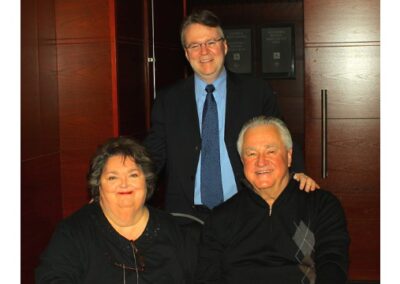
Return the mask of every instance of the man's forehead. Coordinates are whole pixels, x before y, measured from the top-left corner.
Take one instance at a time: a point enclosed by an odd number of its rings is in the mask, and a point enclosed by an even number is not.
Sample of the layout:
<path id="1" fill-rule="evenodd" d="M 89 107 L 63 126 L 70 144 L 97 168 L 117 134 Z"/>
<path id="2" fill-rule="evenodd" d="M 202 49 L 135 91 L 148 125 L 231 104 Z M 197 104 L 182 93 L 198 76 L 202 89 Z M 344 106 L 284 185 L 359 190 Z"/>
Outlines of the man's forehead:
<path id="1" fill-rule="evenodd" d="M 280 145 L 276 143 L 272 143 L 264 144 L 258 143 L 260 144 L 254 144 L 244 145 L 244 150 L 252 150 L 257 148 L 270 149 L 275 149 L 280 147 Z"/>
<path id="2" fill-rule="evenodd" d="M 248 129 L 245 133 L 244 138 L 244 143 L 247 141 L 257 141 L 255 140 L 262 141 L 268 141 L 266 140 L 273 141 L 280 141 L 281 139 L 280 135 L 276 127 L 272 125 L 259 125 Z"/>

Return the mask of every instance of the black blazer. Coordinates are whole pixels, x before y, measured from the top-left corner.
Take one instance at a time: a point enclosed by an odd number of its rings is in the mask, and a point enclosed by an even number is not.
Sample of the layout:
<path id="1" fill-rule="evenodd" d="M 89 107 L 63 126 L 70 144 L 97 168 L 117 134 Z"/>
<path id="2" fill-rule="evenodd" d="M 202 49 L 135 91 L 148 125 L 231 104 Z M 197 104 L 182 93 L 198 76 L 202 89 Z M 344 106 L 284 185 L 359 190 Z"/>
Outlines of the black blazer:
<path id="1" fill-rule="evenodd" d="M 170 87 L 159 92 L 153 106 L 151 117 L 151 128 L 144 143 L 155 163 L 158 174 L 165 166 L 167 182 L 166 186 L 165 207 L 168 212 L 179 212 L 198 215 L 193 208 L 195 175 L 201 148 L 201 141 L 194 87 L 194 75 Z M 227 71 L 227 93 L 225 127 L 225 142 L 239 191 L 241 186 L 240 182 L 243 177 L 243 170 L 240 158 L 236 148 L 236 140 L 243 124 L 253 117 L 261 115 L 280 117 L 277 100 L 270 87 L 264 80 L 245 75 L 235 74 Z"/>

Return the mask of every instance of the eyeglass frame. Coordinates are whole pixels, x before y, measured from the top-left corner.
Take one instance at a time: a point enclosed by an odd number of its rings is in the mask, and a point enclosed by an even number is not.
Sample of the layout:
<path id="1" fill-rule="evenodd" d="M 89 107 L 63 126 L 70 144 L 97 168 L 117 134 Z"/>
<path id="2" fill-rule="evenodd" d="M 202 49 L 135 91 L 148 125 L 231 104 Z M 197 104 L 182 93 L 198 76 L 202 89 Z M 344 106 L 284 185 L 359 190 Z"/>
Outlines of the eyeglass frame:
<path id="1" fill-rule="evenodd" d="M 145 270 L 144 258 L 141 256 L 139 256 L 138 266 L 137 267 L 133 267 L 123 264 L 119 264 L 121 263 L 114 262 L 113 265 L 123 269 L 126 269 L 140 272 L 144 272 Z"/>
<path id="2" fill-rule="evenodd" d="M 105 254 L 108 258 L 111 263 L 115 266 L 120 268 L 125 269 L 131 270 L 139 272 L 144 272 L 146 267 L 144 257 L 142 254 L 140 254 L 139 250 L 135 247 L 134 253 L 135 261 L 135 267 L 130 266 L 125 264 L 122 264 L 112 260 L 111 256 L 110 254 L 106 252 Z"/>
<path id="3" fill-rule="evenodd" d="M 225 40 L 225 38 L 223 37 L 218 38 L 220 39 L 212 39 L 199 43 L 192 43 L 188 45 L 185 46 L 185 50 L 186 49 L 191 52 L 196 52 L 200 50 L 203 45 L 207 48 L 211 49 L 215 48 L 217 43 Z"/>

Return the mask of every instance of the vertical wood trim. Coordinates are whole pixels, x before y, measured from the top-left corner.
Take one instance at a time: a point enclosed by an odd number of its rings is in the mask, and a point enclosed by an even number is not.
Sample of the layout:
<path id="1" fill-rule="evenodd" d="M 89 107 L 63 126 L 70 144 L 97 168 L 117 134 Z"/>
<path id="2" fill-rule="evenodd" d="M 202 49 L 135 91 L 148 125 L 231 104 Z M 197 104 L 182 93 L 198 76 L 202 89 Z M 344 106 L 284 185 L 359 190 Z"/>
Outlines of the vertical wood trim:
<path id="1" fill-rule="evenodd" d="M 183 12 L 183 16 L 182 14 L 183 18 L 184 19 L 187 15 L 187 2 L 186 0 L 182 0 Z"/>
<path id="2" fill-rule="evenodd" d="M 117 63 L 116 40 L 116 31 L 115 4 L 115 0 L 109 0 L 109 19 L 110 41 L 110 49 L 111 71 L 111 81 L 112 113 L 112 117 L 113 135 L 118 137 L 119 133 L 119 124 L 118 101 L 118 97 L 117 74 Z"/>
<path id="3" fill-rule="evenodd" d="M 144 85 L 145 117 L 145 121 L 146 129 L 150 129 L 150 112 L 151 106 L 150 83 L 150 74 L 148 58 L 149 58 L 149 28 L 151 24 L 149 17 L 149 0 L 143 0 L 143 53 L 143 57 Z"/>
<path id="4" fill-rule="evenodd" d="M 183 12 L 182 23 L 183 21 L 187 16 L 188 11 L 187 10 L 187 0 L 182 0 L 183 4 Z M 184 66 L 184 78 L 187 78 L 188 77 L 190 72 L 189 73 L 189 68 L 185 68 Z M 179 32 L 179 34 L 179 39 L 181 36 Z M 181 40 L 178 41 L 181 43 Z"/>

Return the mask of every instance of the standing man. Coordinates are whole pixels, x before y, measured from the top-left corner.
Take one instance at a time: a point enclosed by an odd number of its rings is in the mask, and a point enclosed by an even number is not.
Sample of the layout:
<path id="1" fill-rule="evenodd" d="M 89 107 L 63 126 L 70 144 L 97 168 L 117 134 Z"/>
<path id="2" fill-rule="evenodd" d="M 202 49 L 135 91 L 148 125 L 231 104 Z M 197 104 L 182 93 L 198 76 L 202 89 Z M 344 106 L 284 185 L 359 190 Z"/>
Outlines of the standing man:
<path id="1" fill-rule="evenodd" d="M 345 284 L 347 276 L 349 238 L 344 211 L 338 199 L 331 193 L 323 190 L 307 193 L 298 190 L 298 182 L 292 179 L 288 170 L 292 161 L 292 142 L 290 132 L 282 121 L 276 118 L 262 116 L 253 119 L 243 126 L 236 145 L 244 166 L 244 174 L 248 183 L 247 187 L 213 211 L 204 224 L 203 234 L 200 242 L 196 283 L 230 283 L 309 284 Z"/>
<path id="2" fill-rule="evenodd" d="M 228 199 L 240 190 L 243 173 L 240 158 L 235 148 L 237 136 L 244 122 L 257 115 L 280 116 L 276 98 L 268 84 L 263 80 L 232 73 L 225 69 L 224 62 L 228 46 L 218 18 L 212 12 L 204 10 L 188 16 L 183 23 L 181 30 L 181 40 L 185 55 L 195 74 L 158 93 L 152 109 L 150 132 L 144 142 L 154 161 L 159 173 L 165 166 L 167 179 L 165 203 L 167 211 L 190 214 L 203 219 L 207 216 L 212 208 Z M 302 174 L 297 174 L 296 178 L 301 180 L 300 188 L 308 190 L 318 187 L 312 179 Z"/>

